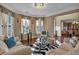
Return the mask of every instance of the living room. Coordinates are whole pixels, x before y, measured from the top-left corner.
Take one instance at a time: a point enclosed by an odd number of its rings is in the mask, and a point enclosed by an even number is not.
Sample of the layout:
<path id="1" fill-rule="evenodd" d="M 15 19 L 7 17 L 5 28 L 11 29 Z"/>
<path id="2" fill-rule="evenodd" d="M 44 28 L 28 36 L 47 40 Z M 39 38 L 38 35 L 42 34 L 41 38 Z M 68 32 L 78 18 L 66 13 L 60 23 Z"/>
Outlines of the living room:
<path id="1" fill-rule="evenodd" d="M 72 47 L 73 43 L 72 45 L 70 45 L 69 40 L 71 39 L 70 34 L 76 35 L 79 39 L 78 35 L 79 37 L 79 20 L 78 22 L 79 18 L 79 3 L 1 3 L 0 6 L 0 55 L 78 55 L 79 53 L 78 49 L 79 49 L 78 45 L 79 47 L 78 39 L 77 40 L 76 38 L 77 44 L 76 42 L 75 47 Z M 63 8 L 60 8 L 61 7 Z M 74 34 L 73 33 L 74 31 Z"/>

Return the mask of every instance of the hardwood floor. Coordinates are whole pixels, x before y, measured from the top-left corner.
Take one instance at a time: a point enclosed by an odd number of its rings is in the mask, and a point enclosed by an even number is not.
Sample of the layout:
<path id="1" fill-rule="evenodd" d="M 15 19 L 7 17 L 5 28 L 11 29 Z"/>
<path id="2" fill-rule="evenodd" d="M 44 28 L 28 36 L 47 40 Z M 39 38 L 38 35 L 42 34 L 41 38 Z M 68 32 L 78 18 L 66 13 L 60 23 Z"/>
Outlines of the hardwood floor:
<path id="1" fill-rule="evenodd" d="M 37 38 L 35 37 L 33 37 L 31 38 L 25 40 L 23 39 L 20 41 L 25 45 L 31 45 L 35 42 Z"/>

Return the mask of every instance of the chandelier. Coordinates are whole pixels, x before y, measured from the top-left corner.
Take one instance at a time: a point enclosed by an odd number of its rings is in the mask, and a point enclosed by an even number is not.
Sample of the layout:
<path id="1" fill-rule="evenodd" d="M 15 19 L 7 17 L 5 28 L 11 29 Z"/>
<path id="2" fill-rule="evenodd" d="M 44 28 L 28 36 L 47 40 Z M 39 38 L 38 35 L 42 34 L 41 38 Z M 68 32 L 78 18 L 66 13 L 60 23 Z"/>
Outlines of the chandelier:
<path id="1" fill-rule="evenodd" d="M 34 5 L 37 9 L 41 9 L 44 8 L 44 3 L 35 3 Z"/>

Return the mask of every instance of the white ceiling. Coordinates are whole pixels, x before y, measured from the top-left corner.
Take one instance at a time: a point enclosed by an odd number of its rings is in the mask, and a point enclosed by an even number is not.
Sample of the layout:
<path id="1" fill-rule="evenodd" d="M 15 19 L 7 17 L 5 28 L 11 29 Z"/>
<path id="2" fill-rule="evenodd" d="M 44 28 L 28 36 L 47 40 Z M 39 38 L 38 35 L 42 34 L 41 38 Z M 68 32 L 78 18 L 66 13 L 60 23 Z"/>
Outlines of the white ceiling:
<path id="1" fill-rule="evenodd" d="M 3 3 L 0 5 L 2 5 L 7 8 L 17 13 L 29 16 L 42 17 L 49 16 L 57 14 L 68 11 L 76 9 L 79 9 L 79 3 L 45 3 L 45 7 L 43 9 L 39 9 L 41 10 L 35 8 L 33 3 Z"/>

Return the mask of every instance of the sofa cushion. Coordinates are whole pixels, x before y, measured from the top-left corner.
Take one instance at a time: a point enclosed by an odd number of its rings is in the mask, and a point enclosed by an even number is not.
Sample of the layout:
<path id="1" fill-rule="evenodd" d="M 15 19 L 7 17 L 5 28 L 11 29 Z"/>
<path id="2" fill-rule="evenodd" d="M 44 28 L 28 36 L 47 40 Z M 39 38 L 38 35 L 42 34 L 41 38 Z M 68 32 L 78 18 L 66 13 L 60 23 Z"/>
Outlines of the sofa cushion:
<path id="1" fill-rule="evenodd" d="M 0 55 L 4 53 L 6 52 L 1 48 L 0 49 Z"/>
<path id="2" fill-rule="evenodd" d="M 78 54 L 79 56 L 79 42 L 78 42 L 74 49 L 67 53 L 65 54 L 70 55 L 77 55 Z"/>
<path id="3" fill-rule="evenodd" d="M 16 41 L 16 46 L 22 45 L 22 44 L 19 40 L 17 43 Z"/>
<path id="4" fill-rule="evenodd" d="M 62 55 L 67 52 L 68 51 L 66 51 L 62 49 L 58 49 L 60 48 L 57 49 L 51 50 L 46 53 L 48 55 Z"/>
<path id="5" fill-rule="evenodd" d="M 14 39 L 14 37 L 13 37 L 6 39 L 4 42 L 7 44 L 8 48 L 11 48 L 16 45 L 16 43 Z"/>
<path id="6" fill-rule="evenodd" d="M 4 35 L 0 35 L 0 40 L 3 40 L 4 42 L 5 36 Z"/>
<path id="7" fill-rule="evenodd" d="M 8 52 L 8 48 L 6 44 L 5 45 L 4 41 L 0 40 L 0 53 L 7 52 Z"/>
<path id="8" fill-rule="evenodd" d="M 17 42 L 21 40 L 19 37 L 14 37 L 15 41 Z"/>
<path id="9" fill-rule="evenodd" d="M 15 46 L 10 49 L 9 48 L 9 52 L 3 54 L 6 55 L 30 55 L 32 53 L 31 48 L 30 46 L 18 45 L 20 46 Z"/>
<path id="10" fill-rule="evenodd" d="M 59 48 L 65 50 L 65 51 L 69 51 L 73 49 L 74 48 L 70 45 L 64 42 L 64 43 L 61 44 L 61 46 L 59 46 Z"/>
<path id="11" fill-rule="evenodd" d="M 54 55 L 64 55 L 62 54 L 66 53 L 68 52 L 62 49 L 57 49 L 54 51 Z"/>

